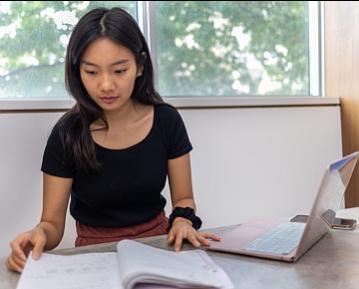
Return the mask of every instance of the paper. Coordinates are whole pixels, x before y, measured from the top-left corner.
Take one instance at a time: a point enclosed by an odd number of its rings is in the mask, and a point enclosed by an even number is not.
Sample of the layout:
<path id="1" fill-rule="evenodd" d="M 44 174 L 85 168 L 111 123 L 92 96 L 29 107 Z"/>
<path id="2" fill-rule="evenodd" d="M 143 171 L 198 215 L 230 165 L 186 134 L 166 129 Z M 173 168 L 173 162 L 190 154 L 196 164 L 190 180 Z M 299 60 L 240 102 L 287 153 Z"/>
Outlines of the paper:
<path id="1" fill-rule="evenodd" d="M 232 289 L 233 285 L 225 272 L 213 262 L 206 252 L 199 250 L 176 252 L 159 249 L 130 240 L 119 241 L 117 248 L 118 252 L 82 254 L 67 256 L 43 253 L 40 259 L 36 262 L 30 255 L 21 276 L 17 289 L 125 289 L 140 288 L 144 289 L 167 288 L 209 288 Z"/>
<path id="2" fill-rule="evenodd" d="M 163 282 L 165 284 L 171 283 L 179 285 L 189 283 L 210 287 L 214 287 L 221 288 L 221 278 L 218 278 L 216 271 L 220 269 L 216 266 L 205 252 L 201 250 L 195 250 L 178 252 L 168 251 L 151 247 L 133 241 L 125 240 L 118 243 L 117 247 L 120 278 L 123 282 L 124 287 L 131 288 L 136 281 L 156 282 L 159 284 Z M 153 280 L 153 276 L 156 276 L 156 280 Z"/>
<path id="3" fill-rule="evenodd" d="M 32 256 L 29 256 L 23 273 L 20 278 L 17 289 L 106 289 L 117 289 L 121 288 L 118 283 L 118 274 L 117 270 L 118 266 L 115 252 L 104 253 L 94 253 L 66 256 L 43 253 L 39 261 L 33 260 Z"/>

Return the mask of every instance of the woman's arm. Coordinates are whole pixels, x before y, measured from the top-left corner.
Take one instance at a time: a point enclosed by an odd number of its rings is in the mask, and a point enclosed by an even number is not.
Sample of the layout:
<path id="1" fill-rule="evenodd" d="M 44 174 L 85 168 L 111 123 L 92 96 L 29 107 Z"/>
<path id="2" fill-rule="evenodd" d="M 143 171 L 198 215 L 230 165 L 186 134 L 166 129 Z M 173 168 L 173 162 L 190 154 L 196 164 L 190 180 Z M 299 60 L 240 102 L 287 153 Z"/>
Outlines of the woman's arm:
<path id="1" fill-rule="evenodd" d="M 193 195 L 192 183 L 190 161 L 190 154 L 188 153 L 176 159 L 170 159 L 168 162 L 168 171 L 169 183 L 171 195 L 172 204 L 173 208 L 177 206 L 182 207 L 190 207 L 196 209 L 194 200 Z"/>
<path id="2" fill-rule="evenodd" d="M 196 207 L 193 195 L 192 184 L 190 160 L 190 154 L 188 153 L 175 159 L 170 159 L 168 162 L 168 169 L 169 185 L 171 193 L 172 204 L 173 208 L 178 207 L 189 207 L 195 210 Z M 209 241 L 205 238 L 210 238 L 214 240 L 220 240 L 219 237 L 211 233 L 199 233 L 194 229 L 190 220 L 180 217 L 176 217 L 168 234 L 168 243 L 171 244 L 173 243 L 176 251 L 180 250 L 183 240 L 186 239 L 196 247 L 202 245 L 209 246 Z"/>
<path id="3" fill-rule="evenodd" d="M 56 247 L 60 242 L 63 236 L 65 225 L 67 208 L 70 196 L 71 189 L 73 181 L 73 178 L 65 178 L 49 175 L 45 173 L 43 175 L 43 208 L 42 213 L 41 220 L 38 226 L 43 228 L 47 236 L 47 242 L 45 248 L 46 250 L 50 250 Z"/>
<path id="4" fill-rule="evenodd" d="M 25 264 L 29 251 L 33 249 L 33 256 L 35 259 L 39 258 L 43 250 L 50 250 L 57 246 L 61 240 L 64 232 L 67 207 L 69 199 L 72 183 L 72 178 L 63 178 L 45 174 L 43 176 L 43 209 L 40 223 L 33 229 L 22 233 L 15 238 L 10 244 L 12 251 L 7 260 L 7 265 L 10 270 L 21 272 Z"/>

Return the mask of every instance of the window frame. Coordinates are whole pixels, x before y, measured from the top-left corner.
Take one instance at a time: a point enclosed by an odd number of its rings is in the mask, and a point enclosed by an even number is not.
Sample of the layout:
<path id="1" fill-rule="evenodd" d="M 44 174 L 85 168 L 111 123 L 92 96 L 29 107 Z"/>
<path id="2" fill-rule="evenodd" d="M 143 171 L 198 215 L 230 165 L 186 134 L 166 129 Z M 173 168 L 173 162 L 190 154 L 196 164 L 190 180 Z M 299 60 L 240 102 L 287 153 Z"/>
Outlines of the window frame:
<path id="1" fill-rule="evenodd" d="M 262 96 L 237 96 L 225 97 L 215 96 L 201 97 L 188 95 L 180 97 L 170 97 L 162 95 L 165 101 L 179 107 L 203 108 L 210 107 L 217 107 L 280 106 L 330 105 L 338 105 L 340 101 L 336 98 L 329 99 L 325 98 L 324 67 L 324 1 L 308 1 L 309 39 L 309 96 L 270 96 L 266 97 Z M 0 98 L 0 111 L 16 110 L 14 111 L 43 110 L 54 111 L 68 109 L 74 105 L 75 101 L 70 98 L 66 98 L 48 99 L 44 98 L 12 99 Z M 155 17 L 156 1 L 137 1 L 136 5 L 139 25 L 148 43 L 151 54 L 153 60 L 155 84 L 158 88 L 158 80 L 157 53 L 156 42 L 157 34 L 155 30 Z"/>
<path id="2" fill-rule="evenodd" d="M 323 14 L 324 10 L 323 1 L 309 1 L 308 4 L 309 36 L 308 34 L 309 42 L 309 95 L 314 96 L 321 95 L 325 95 L 324 86 L 324 65 L 323 61 L 324 57 L 324 16 Z"/>

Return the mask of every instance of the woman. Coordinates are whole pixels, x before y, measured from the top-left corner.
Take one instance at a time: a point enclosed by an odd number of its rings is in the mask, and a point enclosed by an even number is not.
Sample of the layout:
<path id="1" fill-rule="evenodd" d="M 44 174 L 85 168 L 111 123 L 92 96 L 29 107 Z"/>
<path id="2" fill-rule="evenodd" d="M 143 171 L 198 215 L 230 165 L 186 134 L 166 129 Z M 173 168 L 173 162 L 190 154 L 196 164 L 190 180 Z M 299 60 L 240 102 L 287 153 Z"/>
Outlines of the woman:
<path id="1" fill-rule="evenodd" d="M 17 236 L 11 243 L 12 251 L 7 261 L 8 268 L 19 272 L 23 269 L 29 250 L 33 250 L 33 258 L 38 260 L 42 251 L 54 249 L 61 240 L 64 232 L 66 209 L 71 195 L 70 211 L 76 222 L 77 233 L 76 246 L 164 234 L 168 233 L 168 243 L 173 244 L 176 251 L 180 250 L 183 240 L 187 239 L 193 246 L 210 245 L 207 239 L 220 240 L 215 234 L 196 232 L 202 222 L 195 214 L 195 205 L 192 190 L 189 152 L 192 148 L 183 122 L 176 109 L 164 103 L 153 87 L 153 68 L 147 44 L 136 22 L 127 12 L 120 8 L 107 9 L 99 8 L 91 11 L 81 18 L 72 33 L 67 50 L 66 63 L 66 87 L 76 101 L 76 105 L 58 121 L 50 136 L 44 153 L 42 166 L 44 187 L 43 210 L 40 223 L 33 229 Z M 173 209 L 169 222 L 164 213 L 166 201 L 161 194 L 168 174 Z"/>

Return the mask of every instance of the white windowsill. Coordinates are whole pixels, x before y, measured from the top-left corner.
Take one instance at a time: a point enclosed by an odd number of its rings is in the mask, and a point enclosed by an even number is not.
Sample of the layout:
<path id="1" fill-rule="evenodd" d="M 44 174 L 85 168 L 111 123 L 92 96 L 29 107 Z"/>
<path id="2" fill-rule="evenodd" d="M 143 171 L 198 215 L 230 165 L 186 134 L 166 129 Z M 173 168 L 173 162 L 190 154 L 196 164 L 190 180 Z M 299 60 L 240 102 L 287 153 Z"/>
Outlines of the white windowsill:
<path id="1" fill-rule="evenodd" d="M 179 108 L 211 108 L 234 107 L 270 107 L 293 106 L 317 106 L 340 105 L 340 99 L 333 97 L 270 97 L 212 97 L 197 97 L 175 98 L 165 98 L 165 101 Z M 10 99 L 0 99 L 0 111 L 4 111 L 45 110 L 66 110 L 70 108 L 74 105 L 74 101 L 67 99 Z"/>
<path id="2" fill-rule="evenodd" d="M 217 97 L 209 98 L 200 97 L 186 98 L 170 98 L 164 99 L 169 103 L 179 108 L 184 107 L 226 107 L 260 107 L 303 106 L 315 106 L 340 105 L 340 98 L 324 97 L 274 97 L 270 96 L 268 97 L 225 97 L 221 98 Z"/>

